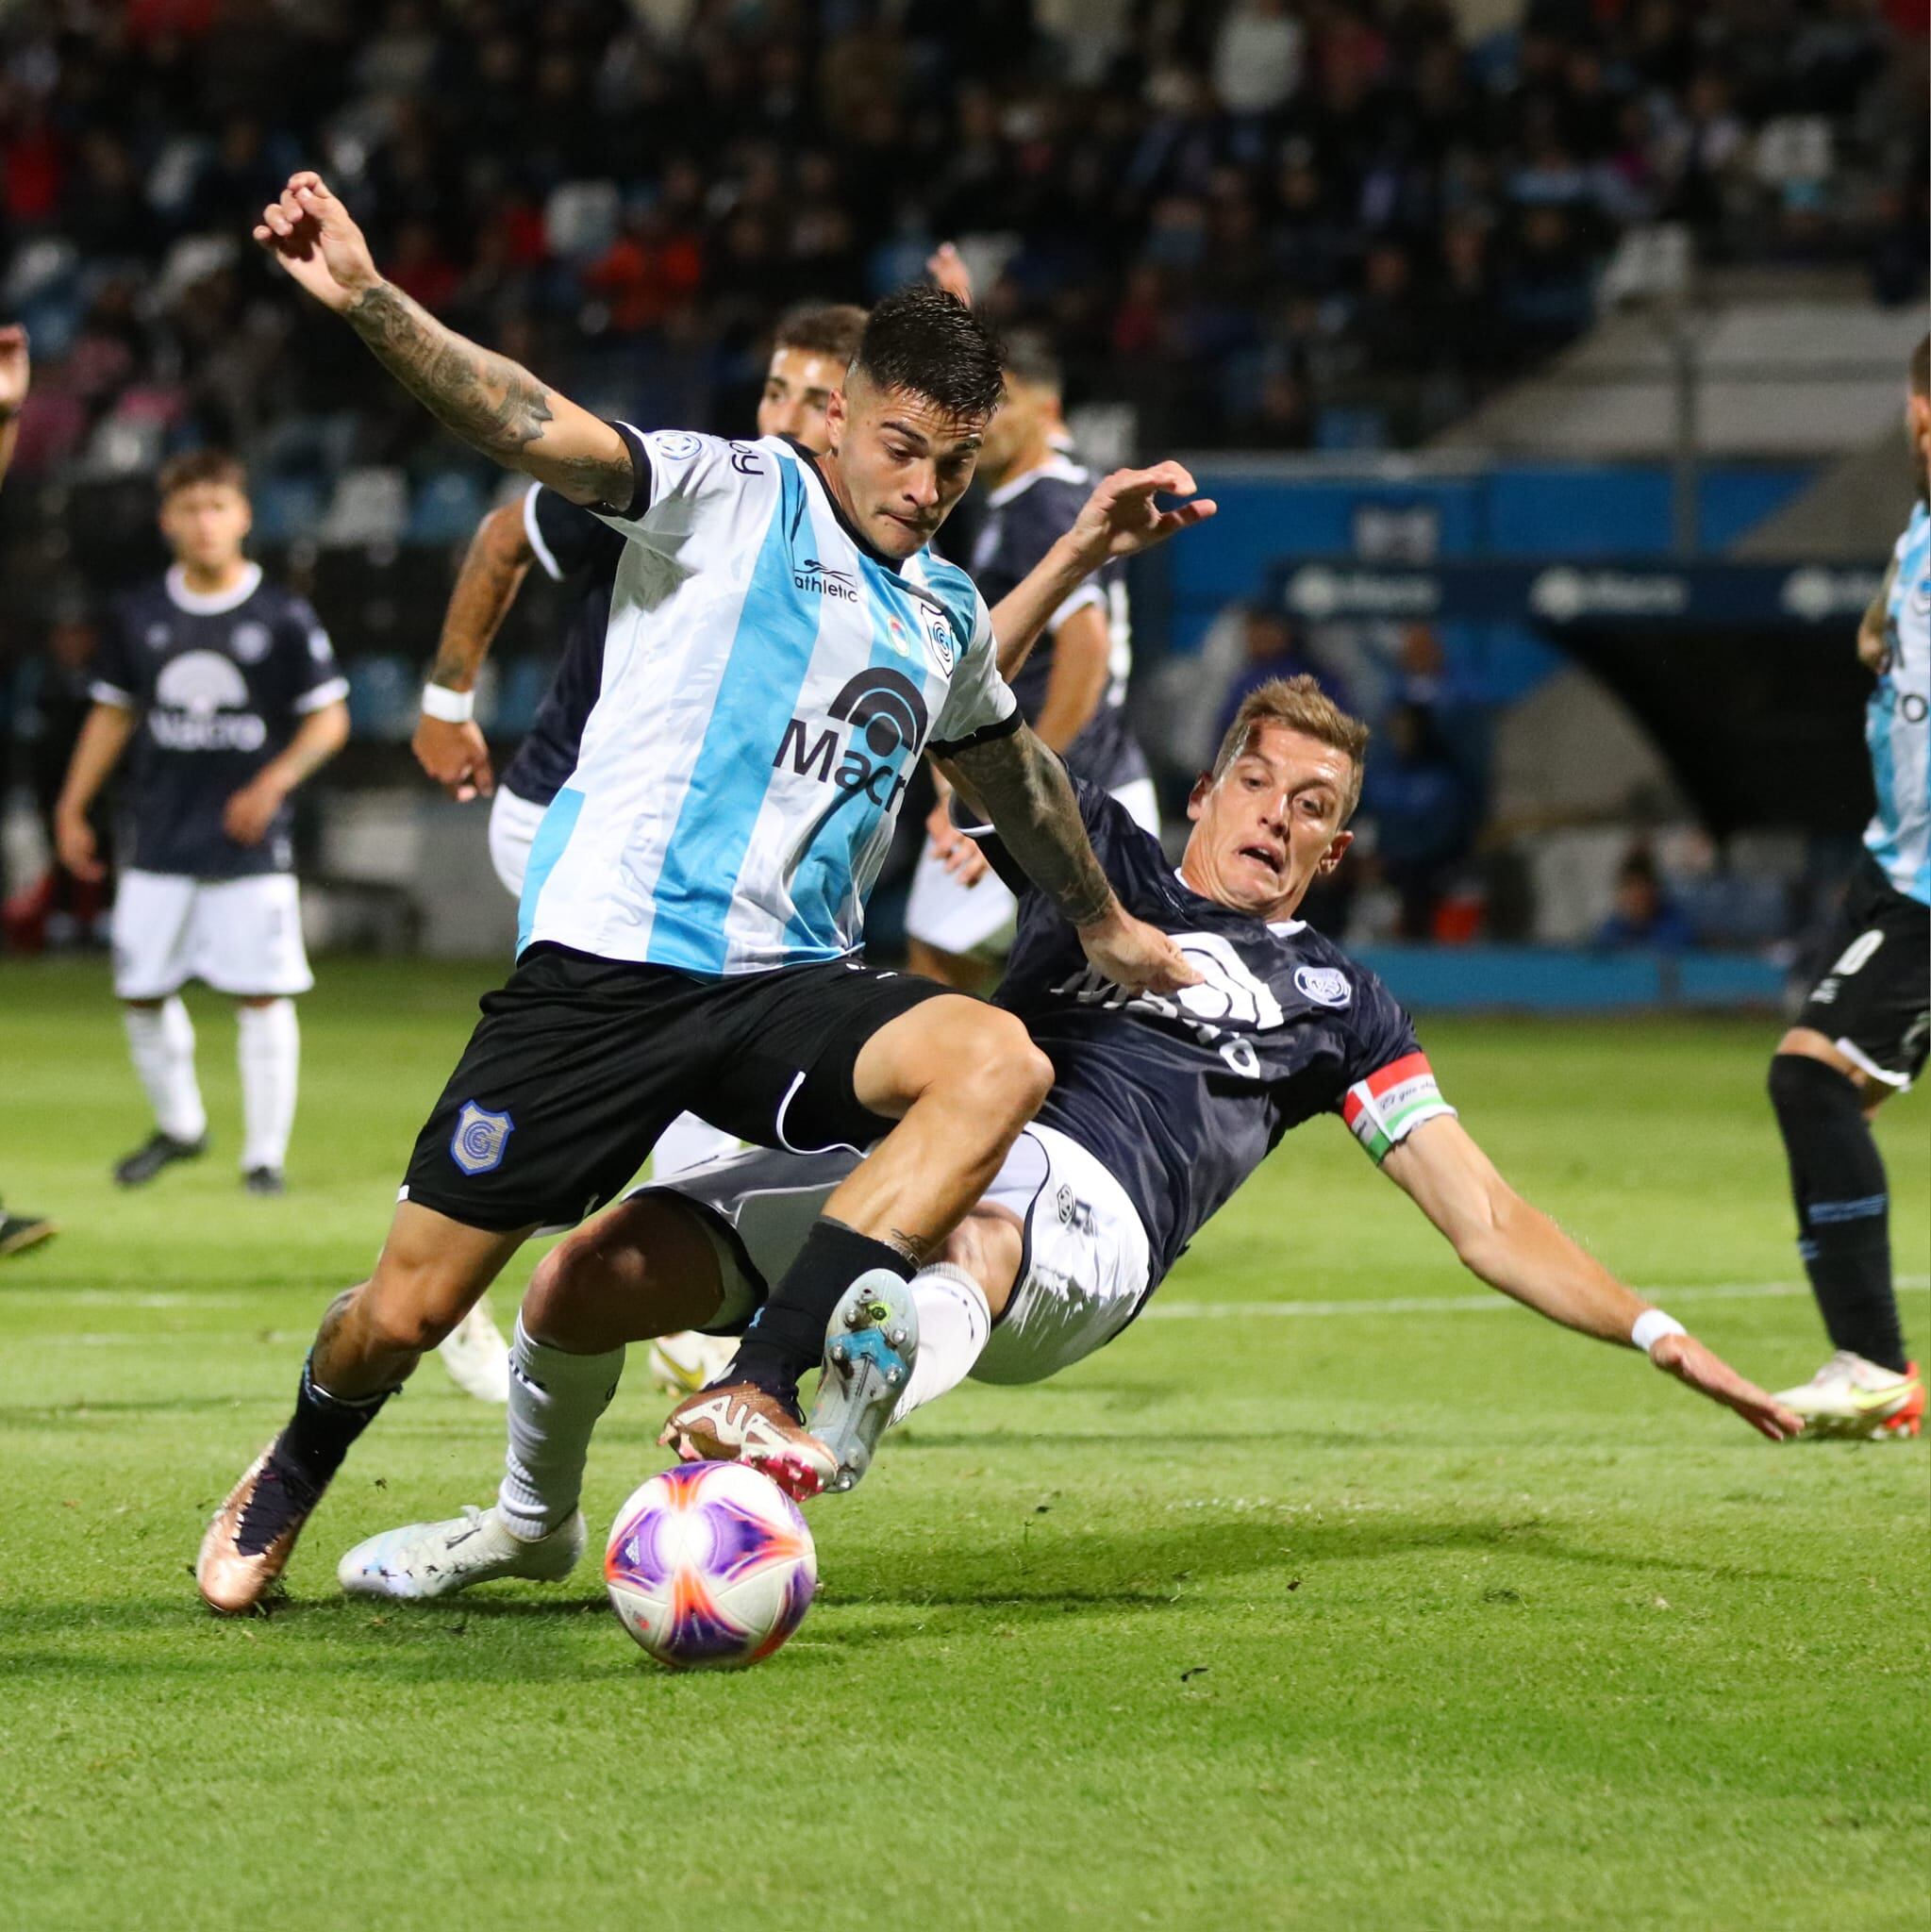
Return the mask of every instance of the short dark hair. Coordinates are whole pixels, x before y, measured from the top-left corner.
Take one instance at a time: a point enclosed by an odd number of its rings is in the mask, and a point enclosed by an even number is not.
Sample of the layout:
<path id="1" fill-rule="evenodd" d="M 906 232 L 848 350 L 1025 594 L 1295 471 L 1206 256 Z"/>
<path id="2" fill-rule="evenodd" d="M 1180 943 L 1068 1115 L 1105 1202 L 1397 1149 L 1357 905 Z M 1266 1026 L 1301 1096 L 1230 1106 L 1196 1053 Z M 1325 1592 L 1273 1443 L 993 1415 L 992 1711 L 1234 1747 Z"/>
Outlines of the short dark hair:
<path id="1" fill-rule="evenodd" d="M 802 306 L 786 312 L 775 328 L 774 345 L 776 350 L 793 349 L 834 358 L 841 369 L 848 368 L 857 353 L 867 323 L 867 310 L 849 303 L 820 306 Z"/>
<path id="2" fill-rule="evenodd" d="M 1927 334 L 1919 343 L 1912 354 L 1909 366 L 1910 386 L 1913 392 L 1921 396 L 1931 396 L 1931 334 Z"/>
<path id="3" fill-rule="evenodd" d="M 163 465 L 158 478 L 158 496 L 163 503 L 182 490 L 206 485 L 232 487 L 245 497 L 248 486 L 247 470 L 240 458 L 231 453 L 216 449 L 201 449 L 177 455 Z"/>
<path id="4" fill-rule="evenodd" d="M 996 409 L 1003 396 L 1004 350 L 994 331 L 969 308 L 945 291 L 923 283 L 898 290 L 873 308 L 853 364 L 880 389 L 904 391 L 924 398 L 956 417 L 987 418 Z"/>
<path id="5" fill-rule="evenodd" d="M 1049 340 L 1037 330 L 1028 329 L 1013 333 L 1006 341 L 1003 364 L 1006 371 L 1028 387 L 1045 390 L 1057 396 L 1063 389 L 1063 376 L 1060 362 Z"/>

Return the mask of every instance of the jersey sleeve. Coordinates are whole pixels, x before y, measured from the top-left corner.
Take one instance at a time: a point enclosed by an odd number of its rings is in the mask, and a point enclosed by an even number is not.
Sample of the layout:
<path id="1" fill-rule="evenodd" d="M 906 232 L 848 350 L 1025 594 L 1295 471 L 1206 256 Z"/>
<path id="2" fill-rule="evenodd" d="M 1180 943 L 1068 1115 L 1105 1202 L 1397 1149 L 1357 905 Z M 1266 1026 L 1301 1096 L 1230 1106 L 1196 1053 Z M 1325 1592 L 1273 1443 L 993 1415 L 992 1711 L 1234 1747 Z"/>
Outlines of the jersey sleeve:
<path id="1" fill-rule="evenodd" d="M 1034 487 L 1010 505 L 1007 512 L 1006 558 L 1013 582 L 1023 581 L 1043 560 L 1056 542 L 1073 525 L 1088 497 L 1083 486 L 1052 478 Z M 1056 608 L 1046 622 L 1045 636 L 1049 639 L 1076 612 L 1090 608 L 1107 608 L 1107 596 L 1097 575 L 1087 577 Z"/>
<path id="2" fill-rule="evenodd" d="M 592 513 L 620 537 L 674 557 L 704 515 L 729 514 L 729 506 L 753 491 L 774 488 L 774 457 L 751 445 L 683 430 L 641 431 L 626 423 L 613 422 L 612 425 L 631 452 L 636 484 L 628 504 L 593 506 Z"/>
<path id="3" fill-rule="evenodd" d="M 1339 1107 L 1348 1127 L 1377 1165 L 1425 1121 L 1456 1112 L 1441 1095 L 1433 1070 L 1417 1039 L 1409 1017 L 1377 978 L 1364 977 L 1357 989 L 1356 1022 L 1348 1069 L 1349 1082 Z"/>
<path id="4" fill-rule="evenodd" d="M 109 611 L 101 625 L 98 648 L 88 691 L 92 701 L 130 710 L 141 709 L 148 698 L 137 665 L 127 614 L 118 604 Z"/>
<path id="5" fill-rule="evenodd" d="M 291 709 L 301 716 L 308 714 L 349 696 L 349 682 L 341 670 L 330 638 L 310 606 L 304 599 L 291 599 L 281 630 L 283 650 L 286 654 Z"/>
<path id="6" fill-rule="evenodd" d="M 1017 731 L 1023 721 L 1016 698 L 998 672 L 990 615 L 982 595 L 973 589 L 973 634 L 951 682 L 929 748 L 941 757 L 951 757 L 974 744 Z"/>
<path id="7" fill-rule="evenodd" d="M 561 582 L 613 560 L 622 548 L 623 538 L 596 514 L 541 484 L 533 484 L 524 498 L 523 514 L 525 534 L 540 566 L 553 581 Z"/>

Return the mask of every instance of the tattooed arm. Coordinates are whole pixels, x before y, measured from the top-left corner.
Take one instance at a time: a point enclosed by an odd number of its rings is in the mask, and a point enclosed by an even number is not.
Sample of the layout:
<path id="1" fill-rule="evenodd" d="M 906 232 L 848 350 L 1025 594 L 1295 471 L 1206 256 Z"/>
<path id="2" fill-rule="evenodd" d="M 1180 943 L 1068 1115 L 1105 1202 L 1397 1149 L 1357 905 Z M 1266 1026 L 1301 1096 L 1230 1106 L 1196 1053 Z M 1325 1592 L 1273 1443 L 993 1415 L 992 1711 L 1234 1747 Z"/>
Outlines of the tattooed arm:
<path id="1" fill-rule="evenodd" d="M 346 320 L 392 375 L 455 434 L 506 467 L 526 472 L 575 503 L 626 505 L 637 482 L 631 455 L 614 428 L 545 385 L 512 360 L 487 350 L 447 328 L 378 274 L 361 230 L 314 173 L 294 174 L 278 200 L 265 209 L 253 236 L 307 292 Z"/>
<path id="2" fill-rule="evenodd" d="M 1129 991 L 1171 991 L 1197 982 L 1198 975 L 1165 934 L 1129 915 L 1119 902 L 1090 845 L 1070 779 L 1061 761 L 1023 724 L 1017 730 L 951 750 L 947 760 L 987 815 L 1012 858 L 1074 927 L 1089 959 L 1102 974 Z"/>

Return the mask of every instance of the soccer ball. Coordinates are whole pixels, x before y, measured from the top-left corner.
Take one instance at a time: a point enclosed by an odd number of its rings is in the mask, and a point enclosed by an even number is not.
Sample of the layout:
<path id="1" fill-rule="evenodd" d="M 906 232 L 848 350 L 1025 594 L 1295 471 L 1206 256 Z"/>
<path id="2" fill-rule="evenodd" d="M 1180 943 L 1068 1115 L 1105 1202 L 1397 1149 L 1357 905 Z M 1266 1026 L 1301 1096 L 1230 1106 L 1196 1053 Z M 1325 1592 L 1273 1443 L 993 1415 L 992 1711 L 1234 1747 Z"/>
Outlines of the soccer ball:
<path id="1" fill-rule="evenodd" d="M 727 1669 L 746 1667 L 774 1654 L 800 1625 L 816 1590 L 817 1573 L 814 1541 L 796 1505 L 766 1476 L 741 1462 L 701 1462 L 681 1465 L 652 1476 L 618 1510 L 607 1549 L 605 1574 L 611 1604 L 631 1636 L 655 1660 L 676 1669 Z"/>

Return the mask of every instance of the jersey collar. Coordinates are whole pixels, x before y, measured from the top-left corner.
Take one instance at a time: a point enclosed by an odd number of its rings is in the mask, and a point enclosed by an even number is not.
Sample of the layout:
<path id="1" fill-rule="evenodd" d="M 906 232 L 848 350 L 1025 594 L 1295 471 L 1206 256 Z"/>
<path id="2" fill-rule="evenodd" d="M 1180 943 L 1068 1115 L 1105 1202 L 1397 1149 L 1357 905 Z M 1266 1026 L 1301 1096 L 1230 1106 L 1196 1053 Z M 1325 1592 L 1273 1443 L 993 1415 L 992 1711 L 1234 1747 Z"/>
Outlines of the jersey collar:
<path id="1" fill-rule="evenodd" d="M 1299 919 L 1265 923 L 1268 932 L 1276 937 L 1290 937 L 1306 929 L 1307 921 Z M 1186 879 L 1182 871 L 1175 867 L 1174 874 L 1174 878 L 1189 895 L 1213 905 L 1220 905 L 1196 891 Z M 1221 906 L 1220 910 L 1226 911 L 1231 909 Z"/>
<path id="2" fill-rule="evenodd" d="M 896 575 L 902 567 L 900 561 L 890 558 L 868 540 L 847 515 L 838 497 L 825 480 L 815 453 L 794 438 L 787 436 L 780 439 L 788 444 L 818 484 L 827 505 L 840 527 L 860 552 Z"/>
<path id="3" fill-rule="evenodd" d="M 985 505 L 990 510 L 1003 508 L 1023 493 L 1036 482 L 1045 477 L 1078 484 L 1090 481 L 1088 472 L 1063 454 L 1056 452 L 1042 462 L 988 492 Z"/>
<path id="4" fill-rule="evenodd" d="M 170 568 L 165 575 L 165 589 L 170 601 L 185 613 L 205 616 L 225 614 L 238 608 L 256 593 L 261 584 L 263 573 L 260 564 L 251 561 L 246 565 L 238 585 L 227 591 L 212 593 L 196 593 L 187 589 L 184 570 L 178 564 Z"/>

